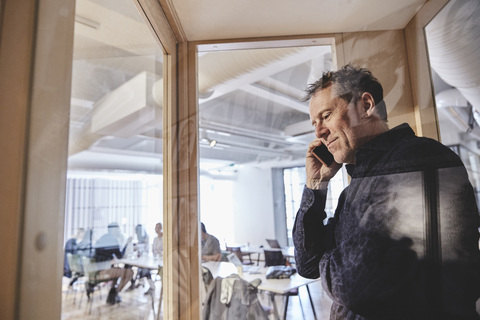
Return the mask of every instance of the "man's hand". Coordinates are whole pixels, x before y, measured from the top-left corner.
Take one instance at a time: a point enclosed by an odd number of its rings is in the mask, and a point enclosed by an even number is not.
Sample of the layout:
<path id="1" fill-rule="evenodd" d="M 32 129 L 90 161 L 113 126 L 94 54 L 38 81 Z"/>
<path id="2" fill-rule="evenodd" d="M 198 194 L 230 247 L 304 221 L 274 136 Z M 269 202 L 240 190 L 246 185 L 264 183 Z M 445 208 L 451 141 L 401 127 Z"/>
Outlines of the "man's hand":
<path id="1" fill-rule="evenodd" d="M 342 165 L 335 162 L 335 161 L 329 166 L 324 165 L 322 162 L 317 159 L 313 153 L 314 148 L 321 145 L 322 143 L 319 138 L 311 142 L 307 151 L 306 160 L 306 173 L 307 177 L 306 186 L 311 189 L 322 189 L 327 187 L 329 181 L 338 171 Z"/>

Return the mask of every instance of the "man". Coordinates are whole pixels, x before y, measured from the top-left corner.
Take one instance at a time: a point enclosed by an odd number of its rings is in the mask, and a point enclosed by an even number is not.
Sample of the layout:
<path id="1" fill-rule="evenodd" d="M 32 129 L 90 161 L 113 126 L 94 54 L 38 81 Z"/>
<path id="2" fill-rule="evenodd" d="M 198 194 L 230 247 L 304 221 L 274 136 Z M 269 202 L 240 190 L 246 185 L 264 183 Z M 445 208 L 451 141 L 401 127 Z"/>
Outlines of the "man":
<path id="1" fill-rule="evenodd" d="M 207 233 L 204 223 L 201 223 L 201 229 L 202 261 L 221 261 L 221 251 L 219 241 L 216 237 L 212 235 Z"/>
<path id="2" fill-rule="evenodd" d="M 293 231 L 297 269 L 300 275 L 310 278 L 321 277 L 323 288 L 333 300 L 330 319 L 480 319 L 475 310 L 475 301 L 480 297 L 478 235 L 478 212 L 473 192 L 464 167 L 458 156 L 448 148 L 431 139 L 416 137 L 407 123 L 389 130 L 382 86 L 368 70 L 347 65 L 338 71 L 324 73 L 322 78 L 307 88 L 311 120 L 317 137 L 309 146 L 306 158 L 307 181 Z M 344 162 L 351 179 L 350 185 L 342 192 L 333 218 L 326 220 L 325 207 L 328 182 L 337 172 Z M 314 157 L 313 149 L 323 143 L 333 155 L 334 161 L 329 167 Z"/>
<path id="3" fill-rule="evenodd" d="M 107 297 L 107 304 L 113 304 L 121 302 L 121 299 L 118 294 L 133 277 L 133 272 L 131 268 L 120 268 L 112 266 L 116 258 L 122 258 L 128 245 L 132 239 L 131 237 L 128 238 L 124 247 L 120 248 L 119 234 L 121 234 L 118 223 L 114 222 L 108 225 L 108 232 L 101 237 L 95 244 L 95 257 L 94 257 L 98 270 L 95 278 L 100 280 L 113 279 L 111 288 Z M 88 284 L 86 289 L 88 298 L 93 291 L 93 288 Z M 117 283 L 120 278 L 118 286 Z"/>
<path id="4" fill-rule="evenodd" d="M 64 252 L 65 250 L 64 259 L 64 276 L 70 278 L 74 278 L 70 281 L 69 286 L 73 286 L 73 285 L 78 279 L 81 274 L 78 274 L 70 270 L 70 266 L 68 261 L 67 256 L 68 253 L 73 254 L 72 255 L 77 253 L 77 243 L 81 241 L 85 233 L 85 229 L 80 227 L 79 229 L 78 227 L 76 234 L 66 242 Z"/>

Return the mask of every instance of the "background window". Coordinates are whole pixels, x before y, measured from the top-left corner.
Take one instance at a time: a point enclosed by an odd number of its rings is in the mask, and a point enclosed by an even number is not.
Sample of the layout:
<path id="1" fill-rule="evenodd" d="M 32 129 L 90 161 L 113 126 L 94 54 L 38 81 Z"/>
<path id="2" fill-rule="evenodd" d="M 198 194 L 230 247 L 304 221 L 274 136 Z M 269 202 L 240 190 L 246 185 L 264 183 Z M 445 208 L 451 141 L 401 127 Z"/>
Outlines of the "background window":
<path id="1" fill-rule="evenodd" d="M 287 233 L 289 246 L 293 246 L 292 233 L 296 214 L 300 206 L 302 193 L 306 182 L 305 166 L 301 167 L 289 168 L 284 169 L 285 200 Z M 345 167 L 343 167 L 330 181 L 328 189 L 325 211 L 328 217 L 333 217 L 335 208 L 336 208 L 340 194 L 347 185 L 348 181 L 347 182 Z"/>

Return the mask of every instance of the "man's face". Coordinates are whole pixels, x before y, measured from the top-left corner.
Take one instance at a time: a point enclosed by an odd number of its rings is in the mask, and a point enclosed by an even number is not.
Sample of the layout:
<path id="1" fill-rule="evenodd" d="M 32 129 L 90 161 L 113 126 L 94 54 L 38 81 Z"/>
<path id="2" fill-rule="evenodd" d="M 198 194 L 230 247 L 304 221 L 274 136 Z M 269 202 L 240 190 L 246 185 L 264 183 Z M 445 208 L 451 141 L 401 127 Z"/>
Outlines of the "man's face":
<path id="1" fill-rule="evenodd" d="M 337 97 L 333 89 L 333 85 L 328 87 L 319 91 L 312 97 L 310 104 L 310 118 L 315 128 L 315 134 L 327 147 L 329 151 L 333 154 L 334 158 L 337 163 L 354 163 L 356 151 L 368 140 L 367 133 L 367 127 L 363 118 L 364 110 L 361 98 L 354 104 L 348 102 L 341 98 Z"/>
<path id="2" fill-rule="evenodd" d="M 155 229 L 155 231 L 159 236 L 162 232 L 162 225 L 160 224 L 156 224 Z"/>

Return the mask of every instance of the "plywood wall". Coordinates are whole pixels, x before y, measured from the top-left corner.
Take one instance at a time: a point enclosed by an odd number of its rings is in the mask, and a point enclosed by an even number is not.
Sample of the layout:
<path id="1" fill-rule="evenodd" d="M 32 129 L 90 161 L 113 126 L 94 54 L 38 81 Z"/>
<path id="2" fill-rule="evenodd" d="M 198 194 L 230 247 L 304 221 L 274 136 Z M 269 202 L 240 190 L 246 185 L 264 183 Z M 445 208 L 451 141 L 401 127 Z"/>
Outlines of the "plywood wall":
<path id="1" fill-rule="evenodd" d="M 16 312 L 16 297 L 18 293 L 18 285 L 19 271 L 18 266 L 24 192 L 23 179 L 25 173 L 24 166 L 26 159 L 25 144 L 27 140 L 27 122 L 29 105 L 30 77 L 30 70 L 32 61 L 35 13 L 35 2 L 8 0 L 1 4 L 0 29 L 0 94 L 0 146 L 2 153 L 0 157 L 0 211 L 1 215 L 0 232 L 0 241 L 2 245 L 2 259 L 0 277 L 1 286 L 0 293 L 0 319 L 14 319 Z M 17 21 L 23 21 L 20 28 Z"/>
<path id="2" fill-rule="evenodd" d="M 387 107 L 389 123 L 390 128 L 406 122 L 415 130 L 416 127 L 410 81 L 410 74 L 409 70 L 403 30 L 364 32 L 344 33 L 336 37 L 336 50 L 339 54 L 338 63 L 340 65 L 349 63 L 368 68 L 380 81 L 384 89 L 384 97 Z"/>

